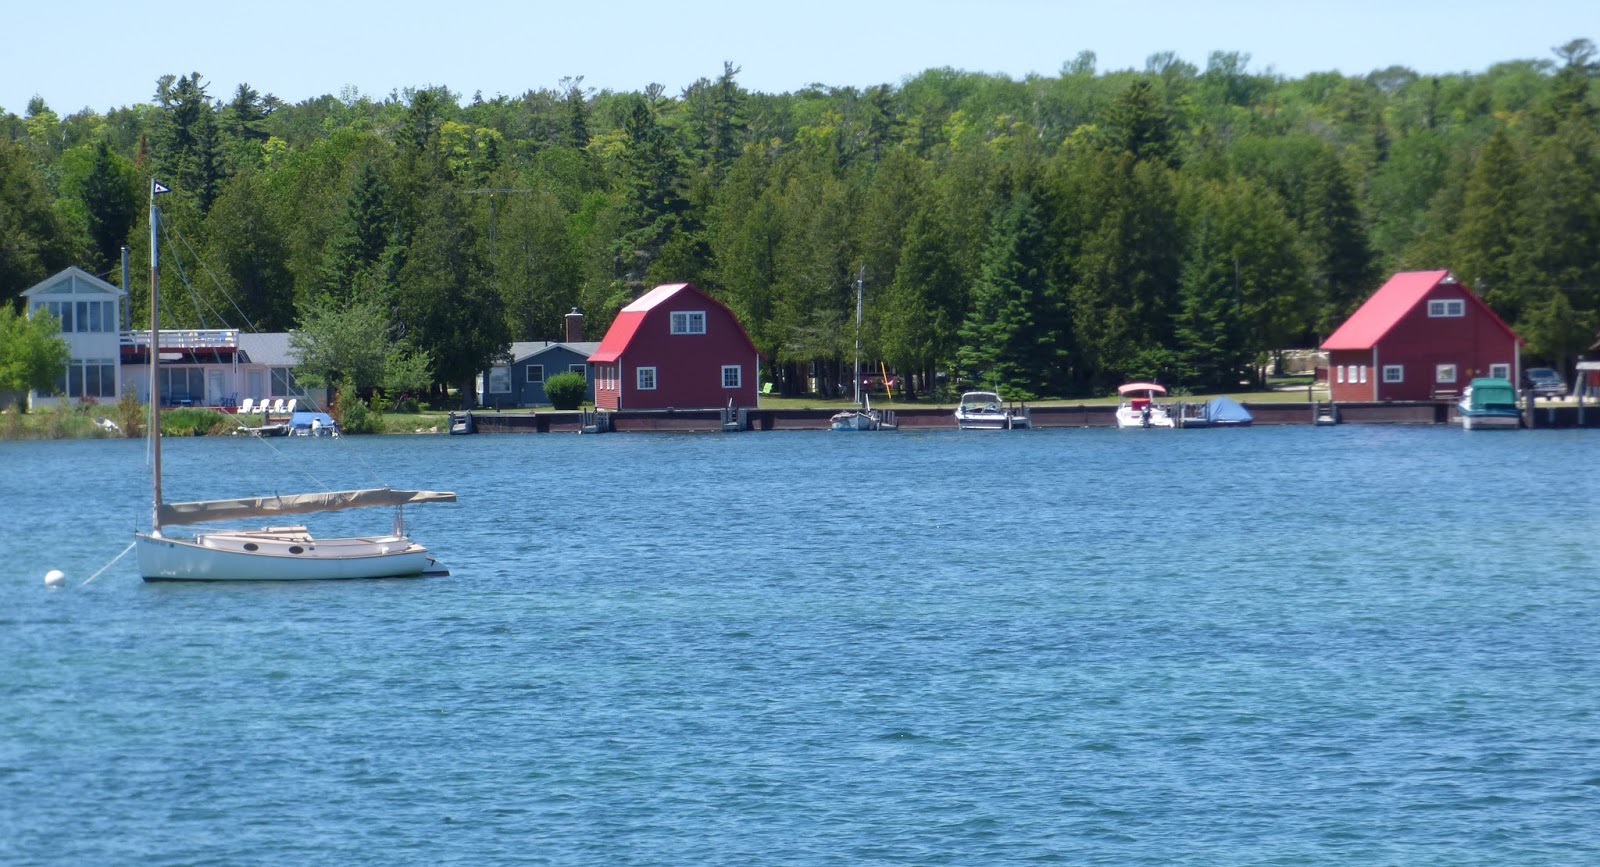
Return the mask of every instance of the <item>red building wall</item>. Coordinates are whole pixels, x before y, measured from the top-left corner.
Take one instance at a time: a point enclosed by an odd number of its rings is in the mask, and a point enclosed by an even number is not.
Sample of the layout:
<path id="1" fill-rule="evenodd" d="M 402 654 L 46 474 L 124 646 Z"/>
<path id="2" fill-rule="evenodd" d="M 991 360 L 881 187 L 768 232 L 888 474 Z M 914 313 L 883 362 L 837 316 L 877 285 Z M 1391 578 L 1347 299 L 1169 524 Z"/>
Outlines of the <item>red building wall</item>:
<path id="1" fill-rule="evenodd" d="M 596 407 L 615 410 L 724 407 L 730 404 L 747 407 L 757 405 L 759 354 L 730 310 L 694 287 L 687 285 L 645 311 L 631 313 L 625 308 L 611 328 L 632 329 L 614 361 L 603 359 L 594 363 Z M 704 314 L 704 333 L 672 333 L 673 313 Z M 640 388 L 639 369 L 654 368 L 654 389 Z M 725 383 L 724 367 L 738 367 L 736 387 Z M 608 334 L 601 351 L 613 335 Z"/>
<path id="2" fill-rule="evenodd" d="M 1378 376 L 1372 365 L 1373 355 L 1372 350 L 1329 350 L 1328 380 L 1331 400 L 1338 402 L 1355 402 L 1376 400 Z"/>
<path id="3" fill-rule="evenodd" d="M 1434 287 L 1390 328 L 1373 350 L 1330 350 L 1329 382 L 1333 401 L 1393 400 L 1428 400 L 1441 390 L 1461 390 L 1475 377 L 1491 375 L 1491 365 L 1506 364 L 1508 377 L 1515 379 L 1520 374 L 1517 338 L 1458 284 L 1444 282 Z M 1462 316 L 1429 316 L 1430 301 L 1460 301 L 1463 312 Z M 1452 382 L 1439 382 L 1437 376 L 1439 365 L 1453 365 L 1456 373 Z M 1385 382 L 1385 367 L 1400 367 L 1401 382 Z"/>

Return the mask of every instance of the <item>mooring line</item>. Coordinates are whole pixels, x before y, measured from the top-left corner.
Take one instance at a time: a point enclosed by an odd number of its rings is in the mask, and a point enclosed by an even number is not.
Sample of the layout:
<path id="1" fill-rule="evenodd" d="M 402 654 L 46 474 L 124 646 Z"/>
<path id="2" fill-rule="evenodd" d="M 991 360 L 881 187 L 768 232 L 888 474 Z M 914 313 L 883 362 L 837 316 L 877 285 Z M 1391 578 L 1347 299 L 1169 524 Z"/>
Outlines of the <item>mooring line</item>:
<path id="1" fill-rule="evenodd" d="M 133 548 L 135 543 L 130 543 L 121 552 L 82 583 L 80 587 L 85 586 L 96 578 L 112 565 L 122 558 L 127 552 Z"/>

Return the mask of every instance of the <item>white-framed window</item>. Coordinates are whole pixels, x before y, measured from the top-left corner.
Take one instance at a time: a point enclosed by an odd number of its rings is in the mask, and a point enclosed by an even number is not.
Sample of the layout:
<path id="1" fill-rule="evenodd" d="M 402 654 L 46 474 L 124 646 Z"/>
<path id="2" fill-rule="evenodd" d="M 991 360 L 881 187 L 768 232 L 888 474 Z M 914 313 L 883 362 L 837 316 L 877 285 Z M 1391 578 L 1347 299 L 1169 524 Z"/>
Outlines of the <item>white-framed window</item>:
<path id="1" fill-rule="evenodd" d="M 1456 382 L 1457 373 L 1455 364 L 1440 364 L 1436 366 L 1436 383 L 1445 384 L 1452 384 Z"/>
<path id="2" fill-rule="evenodd" d="M 581 364 L 569 364 L 568 372 L 578 373 L 587 377 L 587 365 L 579 363 Z"/>
<path id="3" fill-rule="evenodd" d="M 270 371 L 271 383 L 269 390 L 272 397 L 306 397 L 305 392 L 298 384 L 293 373 L 293 369 L 286 367 L 271 367 Z"/>
<path id="4" fill-rule="evenodd" d="M 1344 365 L 1335 365 L 1336 373 L 1336 382 L 1342 384 L 1345 382 L 1345 371 L 1346 369 Z"/>
<path id="5" fill-rule="evenodd" d="M 511 376 L 509 367 L 501 366 L 491 367 L 489 373 L 489 385 L 488 392 L 492 394 L 509 394 L 511 390 Z"/>
<path id="6" fill-rule="evenodd" d="M 704 311 L 676 311 L 671 314 L 671 333 L 675 335 L 682 334 L 689 334 L 702 335 L 706 333 L 706 319 Z"/>
<path id="7" fill-rule="evenodd" d="M 1510 365 L 1502 363 L 1500 364 L 1491 364 L 1489 367 L 1489 376 L 1493 378 L 1510 379 Z"/>
<path id="8" fill-rule="evenodd" d="M 89 398 L 116 397 L 117 363 L 110 359 L 71 359 L 66 369 L 55 380 L 55 393 L 71 398 Z M 163 377 L 163 382 L 169 382 L 169 378 Z M 165 375 L 167 367 L 160 371 Z M 184 382 L 187 386 L 187 375 Z"/>
<path id="9" fill-rule="evenodd" d="M 1368 369 L 1366 365 L 1358 365 L 1359 381 L 1362 385 L 1368 383 Z"/>
<path id="10" fill-rule="evenodd" d="M 722 384 L 724 388 L 740 388 L 742 383 L 742 366 L 738 365 L 725 365 L 721 367 L 722 373 Z"/>
<path id="11" fill-rule="evenodd" d="M 42 301 L 32 303 L 31 308 L 47 311 L 57 319 L 62 333 L 95 333 L 116 332 L 118 328 L 114 302 L 104 301 Z"/>
<path id="12" fill-rule="evenodd" d="M 526 383 L 542 383 L 544 380 L 544 368 L 542 364 L 529 364 L 526 368 Z"/>
<path id="13" fill-rule="evenodd" d="M 657 368 L 653 366 L 648 367 L 639 367 L 636 371 L 636 388 L 640 390 L 655 390 L 657 387 Z"/>
<path id="14" fill-rule="evenodd" d="M 1461 317 L 1465 315 L 1464 301 L 1459 299 L 1429 300 L 1428 313 L 1429 317 Z"/>
<path id="15" fill-rule="evenodd" d="M 1404 381 L 1403 374 L 1404 369 L 1402 365 L 1384 365 L 1382 371 L 1383 383 L 1400 383 Z"/>

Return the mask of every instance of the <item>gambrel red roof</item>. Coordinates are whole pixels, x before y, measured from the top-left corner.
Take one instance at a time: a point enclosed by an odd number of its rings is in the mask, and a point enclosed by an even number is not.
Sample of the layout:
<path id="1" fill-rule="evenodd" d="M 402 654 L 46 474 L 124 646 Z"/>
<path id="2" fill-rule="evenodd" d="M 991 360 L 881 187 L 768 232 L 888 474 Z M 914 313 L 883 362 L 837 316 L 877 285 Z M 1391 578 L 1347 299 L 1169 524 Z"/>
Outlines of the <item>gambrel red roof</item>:
<path id="1" fill-rule="evenodd" d="M 688 283 L 659 285 L 624 307 L 619 312 L 604 336 L 597 350 L 587 359 L 591 363 L 604 363 L 615 362 L 627 347 L 651 310 L 686 289 L 700 295 L 708 302 L 726 310 L 725 305 Z M 729 315 L 737 326 L 740 335 L 754 353 L 755 347 L 730 310 Z"/>
<path id="2" fill-rule="evenodd" d="M 1442 284 L 1458 284 L 1449 270 L 1397 272 L 1320 345 L 1323 350 L 1365 350 L 1373 347 L 1409 312 L 1417 306 L 1436 287 Z M 1462 295 L 1508 333 L 1514 335 L 1514 331 L 1468 287 L 1461 285 Z"/>

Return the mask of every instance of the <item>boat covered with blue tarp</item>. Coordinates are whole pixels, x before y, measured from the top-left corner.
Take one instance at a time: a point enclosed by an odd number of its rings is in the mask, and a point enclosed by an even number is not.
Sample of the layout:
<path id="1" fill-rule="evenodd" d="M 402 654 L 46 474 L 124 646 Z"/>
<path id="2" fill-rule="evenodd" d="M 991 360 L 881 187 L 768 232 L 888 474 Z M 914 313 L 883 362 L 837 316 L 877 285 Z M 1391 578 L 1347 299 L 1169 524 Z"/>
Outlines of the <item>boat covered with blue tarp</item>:
<path id="1" fill-rule="evenodd" d="M 328 413 L 312 411 L 297 411 L 291 415 L 289 423 L 289 434 L 298 436 L 337 435 L 339 430 L 337 424 Z"/>

